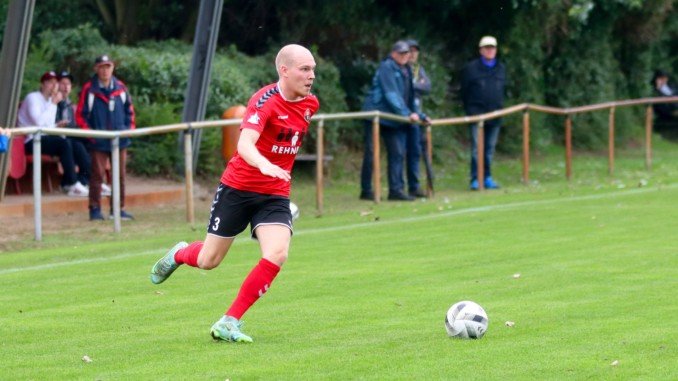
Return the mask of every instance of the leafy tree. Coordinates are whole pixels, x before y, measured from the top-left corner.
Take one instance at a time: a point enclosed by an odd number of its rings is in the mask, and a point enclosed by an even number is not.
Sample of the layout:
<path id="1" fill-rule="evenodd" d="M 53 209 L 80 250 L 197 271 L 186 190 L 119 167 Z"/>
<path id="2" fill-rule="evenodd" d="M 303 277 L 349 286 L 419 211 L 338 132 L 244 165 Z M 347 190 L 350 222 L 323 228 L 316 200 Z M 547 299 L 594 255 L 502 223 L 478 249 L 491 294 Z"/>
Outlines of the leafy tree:
<path id="1" fill-rule="evenodd" d="M 317 88 L 333 100 L 323 106 L 333 110 L 358 110 L 378 62 L 387 54 L 392 43 L 398 38 L 417 38 L 423 47 L 422 58 L 433 79 L 433 94 L 426 99 L 426 110 L 435 117 L 461 115 L 458 93 L 460 70 L 467 61 L 477 56 L 477 42 L 482 35 L 491 34 L 499 39 L 499 58 L 506 62 L 509 77 L 507 103 L 535 102 L 561 106 L 572 106 L 649 95 L 649 80 L 654 69 L 661 68 L 678 75 L 678 21 L 673 0 L 478 0 L 432 0 L 424 2 L 397 0 L 333 0 L 329 1 L 289 0 L 280 3 L 267 0 L 229 0 L 224 2 L 219 41 L 220 53 L 238 57 L 233 60 L 242 72 L 270 73 L 264 64 L 281 45 L 294 41 L 309 46 L 338 70 L 323 72 L 317 84 L 338 77 L 341 89 Z M 93 52 L 111 48 L 140 65 L 153 65 L 154 57 L 144 59 L 125 55 L 124 49 L 110 45 L 124 43 L 149 48 L 157 40 L 158 57 L 180 45 L 169 40 L 191 42 L 200 2 L 184 0 L 135 2 L 130 0 L 42 0 L 36 3 L 31 55 L 41 63 L 40 70 L 50 67 L 84 68 L 82 74 L 89 72 Z M 599 147 L 605 137 L 606 114 L 598 113 L 579 117 L 575 121 L 575 143 L 581 147 Z M 562 141 L 562 118 L 534 116 L 534 141 L 537 148 Z M 635 108 L 618 112 L 618 131 L 622 138 L 632 138 L 642 120 L 642 110 Z M 519 117 L 505 119 L 507 128 L 499 148 L 510 152 L 519 148 L 520 136 L 512 126 L 519 126 Z M 451 146 L 466 138 L 463 127 L 450 134 L 438 134 L 436 144 Z M 346 123 L 341 134 L 344 144 L 360 146 L 355 126 Z M 59 50 L 52 55 L 42 41 L 47 35 L 55 35 L 51 42 L 71 46 L 71 51 Z M 148 95 L 148 100 L 182 97 L 181 89 Z M 233 68 L 223 67 L 221 81 L 237 83 L 243 79 L 231 78 Z M 60 32 L 64 28 L 96 31 L 89 36 Z M 164 81 L 175 74 L 160 73 L 160 79 L 137 78 L 142 82 Z M 239 96 L 216 92 L 217 99 L 235 100 Z M 87 66 L 77 66 L 70 57 L 86 60 Z M 8 1 L 0 2 L 0 12 L 6 14 Z M 119 73 L 137 81 L 135 73 Z M 243 81 L 261 81 L 255 74 Z M 238 52 L 260 57 L 251 60 Z M 338 93 L 345 94 L 343 99 L 335 98 Z M 184 64 L 174 70 L 187 70 Z"/>

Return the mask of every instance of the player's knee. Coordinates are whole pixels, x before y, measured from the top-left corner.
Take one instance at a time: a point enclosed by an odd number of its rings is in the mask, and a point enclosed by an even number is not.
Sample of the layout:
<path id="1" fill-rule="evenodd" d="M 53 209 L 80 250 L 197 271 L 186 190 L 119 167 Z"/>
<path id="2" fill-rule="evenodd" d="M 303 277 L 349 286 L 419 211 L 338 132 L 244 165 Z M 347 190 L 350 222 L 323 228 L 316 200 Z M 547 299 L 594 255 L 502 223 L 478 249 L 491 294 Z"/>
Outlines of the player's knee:
<path id="1" fill-rule="evenodd" d="M 220 262 L 219 256 L 213 255 L 206 251 L 201 251 L 198 257 L 197 264 L 200 269 L 209 270 L 216 268 Z"/>
<path id="2" fill-rule="evenodd" d="M 264 258 L 274 263 L 279 266 L 281 266 L 284 264 L 288 257 L 288 251 L 285 247 L 280 249 L 274 250 L 264 254 Z"/>

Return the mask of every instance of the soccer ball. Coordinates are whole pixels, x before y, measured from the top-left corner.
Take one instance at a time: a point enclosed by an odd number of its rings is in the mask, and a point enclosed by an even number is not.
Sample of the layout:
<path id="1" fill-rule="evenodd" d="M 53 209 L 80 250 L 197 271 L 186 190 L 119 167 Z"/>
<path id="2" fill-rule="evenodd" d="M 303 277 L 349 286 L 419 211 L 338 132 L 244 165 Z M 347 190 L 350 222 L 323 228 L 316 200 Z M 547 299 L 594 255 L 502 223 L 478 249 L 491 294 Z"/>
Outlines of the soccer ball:
<path id="1" fill-rule="evenodd" d="M 479 339 L 483 337 L 488 327 L 488 318 L 486 313 L 482 307 L 476 303 L 471 301 L 461 301 L 452 305 L 447 312 L 445 320 L 445 325 L 448 335 L 453 338 L 470 339 Z"/>
<path id="2" fill-rule="evenodd" d="M 299 218 L 300 212 L 300 211 L 297 205 L 294 203 L 290 201 L 290 210 L 292 215 L 292 219 L 295 220 Z"/>

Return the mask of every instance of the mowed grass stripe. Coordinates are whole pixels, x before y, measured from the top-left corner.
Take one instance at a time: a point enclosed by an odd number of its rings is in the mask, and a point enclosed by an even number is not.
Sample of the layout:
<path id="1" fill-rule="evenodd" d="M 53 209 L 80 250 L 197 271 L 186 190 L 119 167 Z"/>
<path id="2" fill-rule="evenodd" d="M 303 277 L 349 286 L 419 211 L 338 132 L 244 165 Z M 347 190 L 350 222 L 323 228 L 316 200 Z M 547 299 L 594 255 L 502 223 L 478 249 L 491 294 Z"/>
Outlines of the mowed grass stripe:
<path id="1" fill-rule="evenodd" d="M 477 213 L 533 207 L 557 203 L 604 199 L 613 197 L 628 196 L 642 193 L 676 189 L 678 184 L 672 184 L 659 189 L 653 188 L 643 188 L 606 193 L 581 196 L 574 196 L 551 199 L 525 201 L 466 208 L 455 210 L 449 210 L 438 213 L 382 220 L 379 224 L 372 222 L 345 224 L 344 225 L 295 231 L 295 236 L 311 234 L 320 234 L 340 231 L 375 227 L 379 225 L 409 223 L 472 213 Z M 24 271 L 33 271 L 48 270 L 56 267 L 86 264 L 124 259 L 138 256 L 155 255 L 164 252 L 164 248 L 154 250 L 145 250 L 138 252 L 133 252 L 110 256 L 78 259 L 32 266 L 16 267 L 4 269 L 0 269 L 0 275 Z M 247 242 L 241 238 L 234 243 L 241 244 Z"/>

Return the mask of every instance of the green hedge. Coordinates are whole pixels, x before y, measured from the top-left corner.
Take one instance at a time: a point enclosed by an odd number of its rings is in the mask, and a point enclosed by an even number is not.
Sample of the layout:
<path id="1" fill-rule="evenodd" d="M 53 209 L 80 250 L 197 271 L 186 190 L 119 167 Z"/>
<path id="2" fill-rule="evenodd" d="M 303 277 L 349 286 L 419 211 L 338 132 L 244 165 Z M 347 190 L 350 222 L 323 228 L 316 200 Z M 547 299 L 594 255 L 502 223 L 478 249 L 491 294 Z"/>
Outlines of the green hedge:
<path id="1" fill-rule="evenodd" d="M 95 56 L 108 53 L 117 62 L 115 75 L 127 84 L 133 97 L 139 128 L 180 122 L 193 48 L 188 44 L 177 41 L 146 42 L 134 47 L 107 44 L 96 29 L 87 24 L 76 28 L 42 32 L 31 50 L 28 58 L 23 91 L 24 95 L 38 87 L 40 74 L 49 69 L 69 69 L 76 78 L 73 102 L 81 84 L 93 75 L 92 64 Z M 218 51 L 214 58 L 206 114 L 206 119 L 218 119 L 227 108 L 237 104 L 246 104 L 253 92 L 262 86 L 277 80 L 274 62 L 276 50 L 258 57 L 248 57 L 231 47 Z M 134 158 L 130 163 L 130 169 L 136 173 L 148 175 L 172 175 L 181 164 L 181 155 L 178 151 L 178 139 L 176 133 L 138 138 L 129 150 Z M 316 54 L 317 68 L 314 92 L 320 100 L 323 113 L 347 111 L 344 94 L 339 83 L 339 73 L 334 65 Z M 199 159 L 198 174 L 209 175 L 220 173 L 224 165 L 221 155 L 221 133 L 219 129 L 205 129 L 203 133 Z M 326 139 L 329 147 L 335 147 L 338 143 L 342 128 L 338 126 L 328 125 Z M 315 147 L 315 128 L 304 148 L 312 152 Z"/>

